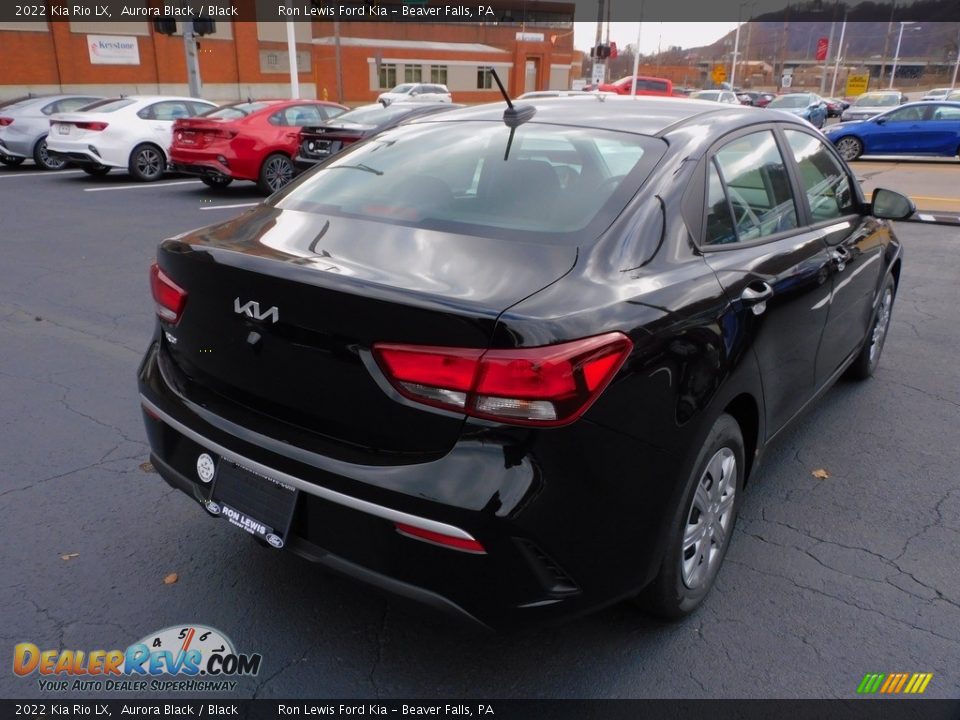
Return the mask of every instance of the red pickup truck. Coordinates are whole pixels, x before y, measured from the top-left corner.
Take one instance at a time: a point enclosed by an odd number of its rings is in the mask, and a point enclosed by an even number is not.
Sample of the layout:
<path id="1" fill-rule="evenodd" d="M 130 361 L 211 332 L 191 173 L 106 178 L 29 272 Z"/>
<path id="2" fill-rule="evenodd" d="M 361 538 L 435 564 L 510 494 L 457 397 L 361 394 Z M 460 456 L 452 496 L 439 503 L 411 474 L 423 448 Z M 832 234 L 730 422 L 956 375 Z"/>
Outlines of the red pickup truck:
<path id="1" fill-rule="evenodd" d="M 670 80 L 662 78 L 643 76 L 636 76 L 636 94 L 648 96 L 673 96 L 673 85 Z M 614 92 L 624 95 L 631 95 L 633 76 L 628 76 L 611 83 L 603 83 L 596 87 L 589 85 L 583 89 L 587 90 L 596 90 Z"/>

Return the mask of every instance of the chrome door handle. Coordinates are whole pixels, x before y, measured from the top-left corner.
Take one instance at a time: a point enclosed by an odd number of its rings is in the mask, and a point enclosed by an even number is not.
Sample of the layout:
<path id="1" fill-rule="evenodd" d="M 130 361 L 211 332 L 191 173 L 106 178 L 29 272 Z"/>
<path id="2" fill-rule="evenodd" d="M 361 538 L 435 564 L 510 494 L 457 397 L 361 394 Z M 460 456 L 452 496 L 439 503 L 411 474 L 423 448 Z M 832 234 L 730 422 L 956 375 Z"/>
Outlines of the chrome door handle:
<path id="1" fill-rule="evenodd" d="M 753 314 L 758 315 L 762 314 L 766 309 L 766 301 L 773 297 L 774 293 L 773 287 L 766 282 L 759 282 L 747 286 L 742 292 L 740 297 L 741 301 L 745 306 L 750 307 Z"/>
<path id="2" fill-rule="evenodd" d="M 835 266 L 838 272 L 842 272 L 845 268 L 847 263 L 852 259 L 853 255 L 847 248 L 841 246 L 834 249 L 831 253 L 831 260 Z"/>

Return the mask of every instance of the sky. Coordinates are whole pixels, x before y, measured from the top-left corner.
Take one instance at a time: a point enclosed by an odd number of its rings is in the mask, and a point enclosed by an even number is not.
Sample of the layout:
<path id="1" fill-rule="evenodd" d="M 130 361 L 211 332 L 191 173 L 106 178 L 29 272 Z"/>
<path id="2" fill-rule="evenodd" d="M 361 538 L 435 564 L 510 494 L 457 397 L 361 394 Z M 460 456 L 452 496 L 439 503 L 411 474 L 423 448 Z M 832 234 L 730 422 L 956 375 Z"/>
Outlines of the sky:
<path id="1" fill-rule="evenodd" d="M 641 29 L 640 48 L 642 54 L 651 54 L 657 52 L 658 42 L 664 50 L 673 45 L 689 48 L 711 44 L 736 27 L 737 23 L 733 22 L 644 22 Z M 610 27 L 610 39 L 622 48 L 636 43 L 639 22 L 611 22 Z M 575 22 L 574 43 L 576 49 L 587 51 L 595 43 L 596 22 Z M 606 37 L 606 26 L 604 26 L 604 40 Z"/>

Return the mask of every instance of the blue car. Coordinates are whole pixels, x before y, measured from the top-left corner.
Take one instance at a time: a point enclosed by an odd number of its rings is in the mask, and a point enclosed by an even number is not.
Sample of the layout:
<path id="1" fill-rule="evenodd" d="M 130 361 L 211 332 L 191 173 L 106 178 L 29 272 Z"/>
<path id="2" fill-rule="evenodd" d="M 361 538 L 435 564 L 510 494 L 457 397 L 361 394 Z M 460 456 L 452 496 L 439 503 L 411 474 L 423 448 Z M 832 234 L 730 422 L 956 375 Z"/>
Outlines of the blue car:
<path id="1" fill-rule="evenodd" d="M 952 157 L 960 154 L 960 102 L 921 101 L 906 104 L 863 121 L 847 122 L 826 128 L 824 134 L 836 147 L 839 154 L 847 161 L 851 161 L 863 155 L 923 155 Z"/>
<path id="2" fill-rule="evenodd" d="M 776 97 L 765 107 L 791 113 L 805 119 L 817 128 L 822 128 L 825 123 L 828 112 L 827 103 L 818 95 L 811 93 L 791 93 Z"/>

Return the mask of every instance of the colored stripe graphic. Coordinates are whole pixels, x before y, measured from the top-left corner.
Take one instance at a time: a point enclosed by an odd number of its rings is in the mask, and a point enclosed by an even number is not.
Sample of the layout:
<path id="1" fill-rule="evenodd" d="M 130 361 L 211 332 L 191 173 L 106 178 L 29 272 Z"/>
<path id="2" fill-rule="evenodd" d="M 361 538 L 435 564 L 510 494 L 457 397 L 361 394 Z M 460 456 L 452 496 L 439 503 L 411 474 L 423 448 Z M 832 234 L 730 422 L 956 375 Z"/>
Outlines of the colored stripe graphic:
<path id="1" fill-rule="evenodd" d="M 866 673 L 857 688 L 857 694 L 873 694 L 877 693 L 884 694 L 923 694 L 933 677 L 933 673 Z"/>

